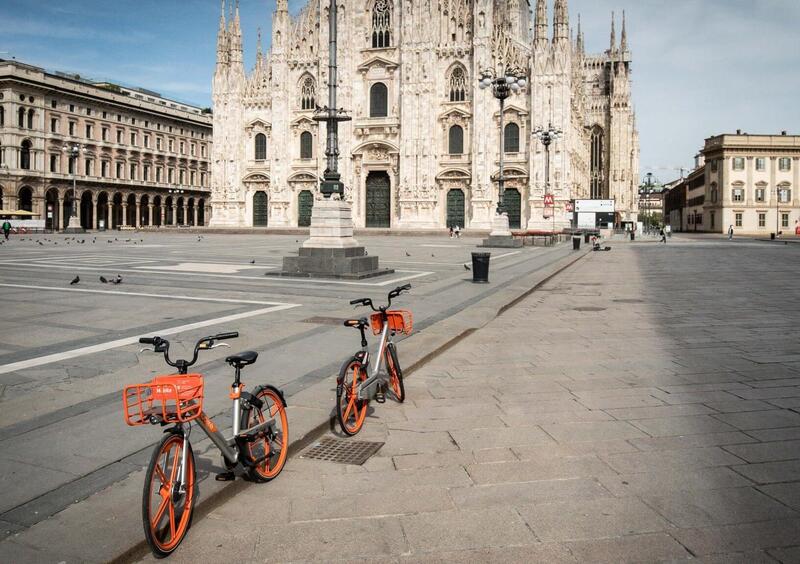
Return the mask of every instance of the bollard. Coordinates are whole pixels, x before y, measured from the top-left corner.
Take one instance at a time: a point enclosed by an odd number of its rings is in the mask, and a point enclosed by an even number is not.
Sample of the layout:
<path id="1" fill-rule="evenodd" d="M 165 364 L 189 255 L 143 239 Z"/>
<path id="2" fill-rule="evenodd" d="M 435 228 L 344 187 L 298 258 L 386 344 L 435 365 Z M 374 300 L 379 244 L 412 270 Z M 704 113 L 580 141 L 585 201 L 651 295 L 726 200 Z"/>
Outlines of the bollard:
<path id="1" fill-rule="evenodd" d="M 473 282 L 476 283 L 488 283 L 490 278 L 488 278 L 491 253 L 481 252 L 472 252 L 472 260 Z"/>

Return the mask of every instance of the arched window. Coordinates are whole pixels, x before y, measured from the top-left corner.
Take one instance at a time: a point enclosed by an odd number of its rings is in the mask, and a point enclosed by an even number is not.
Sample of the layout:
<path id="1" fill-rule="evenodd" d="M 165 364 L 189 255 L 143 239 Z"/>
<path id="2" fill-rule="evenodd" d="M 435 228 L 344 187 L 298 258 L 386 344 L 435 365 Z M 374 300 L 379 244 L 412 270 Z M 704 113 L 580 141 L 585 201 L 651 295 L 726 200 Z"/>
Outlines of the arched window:
<path id="1" fill-rule="evenodd" d="M 383 48 L 391 46 L 391 18 L 392 4 L 391 0 L 375 0 L 372 11 L 372 48 Z"/>
<path id="2" fill-rule="evenodd" d="M 466 91 L 467 87 L 466 82 L 466 74 L 464 68 L 460 66 L 456 66 L 451 72 L 449 80 L 449 100 L 452 102 L 458 102 L 466 100 Z"/>
<path id="3" fill-rule="evenodd" d="M 462 126 L 454 125 L 450 127 L 448 135 L 448 140 L 449 154 L 454 155 L 459 155 L 463 153 L 464 132 Z"/>
<path id="4" fill-rule="evenodd" d="M 266 136 L 262 133 L 258 133 L 255 137 L 255 160 L 265 160 L 267 151 L 267 140 Z"/>
<path id="5" fill-rule="evenodd" d="M 18 209 L 26 211 L 33 211 L 32 206 L 33 199 L 32 194 L 32 189 L 27 186 L 21 188 L 18 194 Z"/>
<path id="6" fill-rule="evenodd" d="M 385 84 L 378 82 L 373 85 L 370 89 L 370 117 L 386 117 L 388 114 L 388 91 Z"/>
<path id="7" fill-rule="evenodd" d="M 4 114 L 5 112 L 4 107 L 0 106 L 0 126 L 3 126 L 4 124 L 5 118 Z"/>
<path id="8" fill-rule="evenodd" d="M 24 128 L 25 116 L 25 109 L 23 108 L 19 108 L 18 113 L 18 127 L 20 128 Z"/>
<path id="9" fill-rule="evenodd" d="M 33 129 L 34 125 L 34 112 L 33 108 L 28 110 L 27 119 L 27 125 L 28 129 Z"/>
<path id="10" fill-rule="evenodd" d="M 604 164 L 603 160 L 604 152 L 604 137 L 603 130 L 599 127 L 595 127 L 592 131 L 591 135 L 590 162 L 590 195 L 591 199 L 602 199 L 605 193 L 604 186 Z"/>
<path id="11" fill-rule="evenodd" d="M 303 159 L 309 159 L 313 157 L 313 137 L 311 133 L 307 131 L 303 131 L 300 136 L 300 157 Z"/>
<path id="12" fill-rule="evenodd" d="M 508 123 L 504 129 L 504 153 L 518 153 L 520 144 L 519 127 L 516 123 Z"/>
<path id="13" fill-rule="evenodd" d="M 307 76 L 304 80 L 301 87 L 301 109 L 305 110 L 314 109 L 316 108 L 315 97 L 316 90 L 314 78 Z"/>
<path id="14" fill-rule="evenodd" d="M 22 142 L 20 150 L 20 168 L 27 170 L 31 168 L 31 148 L 32 144 L 28 139 Z"/>

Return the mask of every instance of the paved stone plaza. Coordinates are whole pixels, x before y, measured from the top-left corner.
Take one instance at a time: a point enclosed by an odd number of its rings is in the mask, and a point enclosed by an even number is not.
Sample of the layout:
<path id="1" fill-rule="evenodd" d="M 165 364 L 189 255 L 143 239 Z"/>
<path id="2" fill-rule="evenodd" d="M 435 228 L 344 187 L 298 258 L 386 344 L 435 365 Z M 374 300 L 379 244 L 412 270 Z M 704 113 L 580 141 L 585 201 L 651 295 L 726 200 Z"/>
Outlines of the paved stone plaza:
<path id="1" fill-rule="evenodd" d="M 592 253 L 515 307 L 414 374 L 407 382 L 407 403 L 377 405 L 358 439 L 387 441 L 384 447 L 361 468 L 293 458 L 280 478 L 257 492 L 250 488 L 197 523 L 174 559 L 179 562 L 241 560 L 245 561 L 516 562 L 621 562 L 625 561 L 796 562 L 800 557 L 800 357 L 797 346 L 798 246 L 706 240 L 673 240 L 666 247 L 653 244 L 615 245 L 611 253 Z"/>
<path id="2" fill-rule="evenodd" d="M 530 288 L 558 265 L 568 266 L 538 290 L 416 370 L 407 378 L 407 403 L 375 405 L 357 439 L 386 442 L 363 466 L 340 465 L 292 456 L 280 478 L 264 486 L 235 481 L 231 495 L 201 513 L 173 559 L 180 561 L 333 561 L 427 562 L 608 561 L 797 562 L 800 558 L 800 364 L 796 329 L 800 245 L 673 236 L 668 245 L 611 241 L 612 251 L 579 257 L 566 247 L 529 249 L 496 261 L 490 286 L 469 285 L 463 266 L 475 240 L 373 238 L 366 245 L 415 284 L 408 301 L 421 330 L 398 348 L 403 365 L 418 361 L 427 343 L 442 338 L 465 315 L 477 316 L 514 289 Z M 280 245 L 294 247 L 292 239 L 144 235 L 145 242 L 106 243 L 111 275 L 122 269 L 123 285 L 109 288 L 89 282 L 106 266 L 83 266 L 96 250 L 2 246 L 4 307 L 19 324 L 0 329 L 4 366 L 141 334 L 143 327 L 167 328 L 287 305 L 300 304 L 176 334 L 181 344 L 205 333 L 237 328 L 244 334 L 235 346 L 263 351 L 247 382 L 276 381 L 290 393 L 290 431 L 302 432 L 331 412 L 335 365 L 357 344 L 349 330 L 306 322 L 309 318 L 351 315 L 346 300 L 362 294 L 380 297 L 389 287 L 273 280 L 249 265 L 279 265 Z M 159 431 L 125 428 L 119 412 L 119 387 L 160 370 L 159 359 L 137 354 L 135 344 L 0 373 L 2 396 L 3 532 L 0 553 L 15 561 L 107 560 L 135 547 L 126 557 L 143 557 L 139 502 L 143 466 Z M 219 359 L 225 351 L 205 361 L 212 414 L 224 411 L 229 376 Z M 198 445 L 200 479 L 218 469 L 219 455 Z M 172 310 L 176 296 L 267 302 L 254 304 L 185 300 Z M 77 293 L 77 289 L 169 295 L 173 298 Z M 25 283 L 67 289 L 37 293 L 7 285 Z M 89 549 L 79 531 L 89 529 L 98 541 Z M 69 291 L 68 281 L 78 271 L 83 281 Z M 203 482 L 199 499 L 214 494 Z M 38 344 L 26 352 L 25 335 Z M 93 335 L 69 335 L 82 327 Z"/>

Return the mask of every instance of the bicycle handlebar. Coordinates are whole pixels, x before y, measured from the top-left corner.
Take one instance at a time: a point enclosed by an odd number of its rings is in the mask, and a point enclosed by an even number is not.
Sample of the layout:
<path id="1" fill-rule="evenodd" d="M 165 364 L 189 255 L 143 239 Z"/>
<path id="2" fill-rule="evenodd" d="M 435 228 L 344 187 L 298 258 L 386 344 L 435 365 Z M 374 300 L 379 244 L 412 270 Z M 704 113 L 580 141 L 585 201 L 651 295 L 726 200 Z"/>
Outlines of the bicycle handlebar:
<path id="1" fill-rule="evenodd" d="M 155 352 L 163 352 L 166 364 L 177 368 L 181 371 L 185 371 L 190 366 L 196 363 L 199 351 L 203 348 L 210 348 L 201 346 L 205 343 L 213 344 L 214 341 L 219 340 L 231 339 L 240 337 L 237 331 L 220 333 L 215 335 L 204 337 L 198 340 L 195 345 L 191 361 L 180 359 L 173 361 L 169 358 L 169 341 L 158 336 L 150 337 L 139 337 L 139 343 L 153 345 Z"/>
<path id="2" fill-rule="evenodd" d="M 384 311 L 391 306 L 392 299 L 398 297 L 403 292 L 411 289 L 411 283 L 399 286 L 388 293 L 388 304 L 385 306 L 379 306 L 377 309 L 370 298 L 362 298 L 349 301 L 351 305 L 357 305 L 370 306 L 374 312 Z"/>

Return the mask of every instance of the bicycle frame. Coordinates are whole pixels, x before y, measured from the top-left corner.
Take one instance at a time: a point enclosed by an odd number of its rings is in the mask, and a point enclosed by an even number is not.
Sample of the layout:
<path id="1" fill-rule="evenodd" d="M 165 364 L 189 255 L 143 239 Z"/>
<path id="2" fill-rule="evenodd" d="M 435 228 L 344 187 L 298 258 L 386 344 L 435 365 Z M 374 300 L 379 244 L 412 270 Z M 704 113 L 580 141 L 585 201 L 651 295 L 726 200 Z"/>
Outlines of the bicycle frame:
<path id="1" fill-rule="evenodd" d="M 389 376 L 387 372 L 381 370 L 382 365 L 386 348 L 391 341 L 389 333 L 389 325 L 384 318 L 381 335 L 376 349 L 377 361 L 372 369 L 372 372 L 368 378 L 357 387 L 357 397 L 359 400 L 372 399 L 375 393 L 379 381 L 387 381 Z M 368 351 L 366 347 L 361 349 L 365 354 L 364 368 L 369 368 L 370 360 Z"/>

